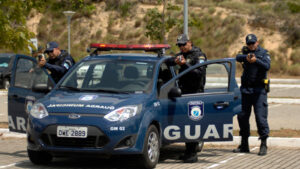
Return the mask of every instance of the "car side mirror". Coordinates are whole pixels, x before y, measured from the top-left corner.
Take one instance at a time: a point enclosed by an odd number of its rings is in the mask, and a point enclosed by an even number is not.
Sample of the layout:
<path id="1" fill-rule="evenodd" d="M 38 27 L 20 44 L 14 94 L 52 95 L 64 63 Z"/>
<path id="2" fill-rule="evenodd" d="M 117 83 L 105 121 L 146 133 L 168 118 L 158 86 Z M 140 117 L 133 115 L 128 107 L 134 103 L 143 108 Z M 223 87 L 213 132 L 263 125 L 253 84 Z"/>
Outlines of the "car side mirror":
<path id="1" fill-rule="evenodd" d="M 32 91 L 40 93 L 48 93 L 52 88 L 53 87 L 46 85 L 48 84 L 37 84 L 32 86 Z"/>
<path id="2" fill-rule="evenodd" d="M 176 87 L 173 87 L 173 89 L 172 87 L 168 93 L 168 98 L 172 100 L 173 100 L 177 97 L 181 97 L 182 93 L 180 88 Z"/>

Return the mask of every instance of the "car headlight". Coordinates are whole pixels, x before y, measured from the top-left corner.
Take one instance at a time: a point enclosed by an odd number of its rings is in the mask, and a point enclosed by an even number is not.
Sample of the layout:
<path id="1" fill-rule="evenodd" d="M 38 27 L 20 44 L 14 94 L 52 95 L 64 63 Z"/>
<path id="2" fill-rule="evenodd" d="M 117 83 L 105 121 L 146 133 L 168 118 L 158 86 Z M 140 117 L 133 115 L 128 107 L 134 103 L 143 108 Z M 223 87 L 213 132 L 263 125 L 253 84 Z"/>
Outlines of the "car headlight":
<path id="1" fill-rule="evenodd" d="M 121 122 L 130 118 L 136 115 L 139 109 L 138 107 L 140 106 L 125 106 L 120 108 L 119 108 L 111 112 L 104 116 L 104 118 L 110 121 L 119 121 Z"/>
<path id="2" fill-rule="evenodd" d="M 44 117 L 48 116 L 48 113 L 46 109 L 42 103 L 37 103 L 33 105 L 30 111 L 30 114 L 34 117 L 40 119 L 44 118 Z"/>

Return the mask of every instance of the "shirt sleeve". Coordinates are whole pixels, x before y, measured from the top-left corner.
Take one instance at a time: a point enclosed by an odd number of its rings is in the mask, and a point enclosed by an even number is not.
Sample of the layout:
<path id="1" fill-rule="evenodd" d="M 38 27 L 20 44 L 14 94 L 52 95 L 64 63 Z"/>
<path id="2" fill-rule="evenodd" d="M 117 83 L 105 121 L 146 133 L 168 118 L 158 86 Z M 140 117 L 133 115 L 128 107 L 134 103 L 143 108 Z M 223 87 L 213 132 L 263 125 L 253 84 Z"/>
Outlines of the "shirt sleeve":
<path id="1" fill-rule="evenodd" d="M 269 54 L 268 51 L 264 51 L 262 57 L 258 58 L 257 57 L 256 63 L 261 66 L 266 70 L 269 70 L 270 68 L 271 59 Z"/>
<path id="2" fill-rule="evenodd" d="M 244 46 L 241 50 L 236 56 L 236 60 L 239 62 L 245 62 L 248 60 L 246 58 L 248 54 L 247 53 L 247 48 Z"/>

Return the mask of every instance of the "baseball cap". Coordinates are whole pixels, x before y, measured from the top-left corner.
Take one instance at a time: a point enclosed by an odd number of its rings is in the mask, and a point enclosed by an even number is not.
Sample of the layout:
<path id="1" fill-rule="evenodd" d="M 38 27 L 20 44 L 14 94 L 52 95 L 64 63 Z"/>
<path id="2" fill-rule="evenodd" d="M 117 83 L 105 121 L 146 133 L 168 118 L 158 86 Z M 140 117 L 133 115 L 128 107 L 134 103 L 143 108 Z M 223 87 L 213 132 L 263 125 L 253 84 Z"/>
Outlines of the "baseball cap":
<path id="1" fill-rule="evenodd" d="M 256 35 L 252 34 L 248 34 L 246 37 L 246 44 L 251 44 L 257 42 L 257 38 Z"/>
<path id="2" fill-rule="evenodd" d="M 54 48 L 58 48 L 58 43 L 53 41 L 48 43 L 47 43 L 45 52 L 43 53 L 48 53 L 52 51 L 53 51 Z"/>
<path id="3" fill-rule="evenodd" d="M 176 45 L 182 44 L 186 44 L 189 40 L 189 38 L 186 34 L 182 34 L 178 36 Z"/>

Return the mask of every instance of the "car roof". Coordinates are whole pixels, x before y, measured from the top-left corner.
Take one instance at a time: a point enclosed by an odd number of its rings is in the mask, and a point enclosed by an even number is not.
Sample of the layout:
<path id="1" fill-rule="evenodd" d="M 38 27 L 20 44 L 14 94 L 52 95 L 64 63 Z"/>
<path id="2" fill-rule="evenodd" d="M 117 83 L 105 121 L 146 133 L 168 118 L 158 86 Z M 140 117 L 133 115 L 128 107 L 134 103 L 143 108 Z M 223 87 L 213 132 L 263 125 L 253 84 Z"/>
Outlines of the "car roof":
<path id="1" fill-rule="evenodd" d="M 143 61 L 150 61 L 157 62 L 161 60 L 162 60 L 167 57 L 171 57 L 172 56 L 168 56 L 158 57 L 157 54 L 153 54 L 139 53 L 114 53 L 110 54 L 106 54 L 98 55 L 88 56 L 83 59 L 84 61 L 89 60 L 106 59 L 121 59 Z"/>

